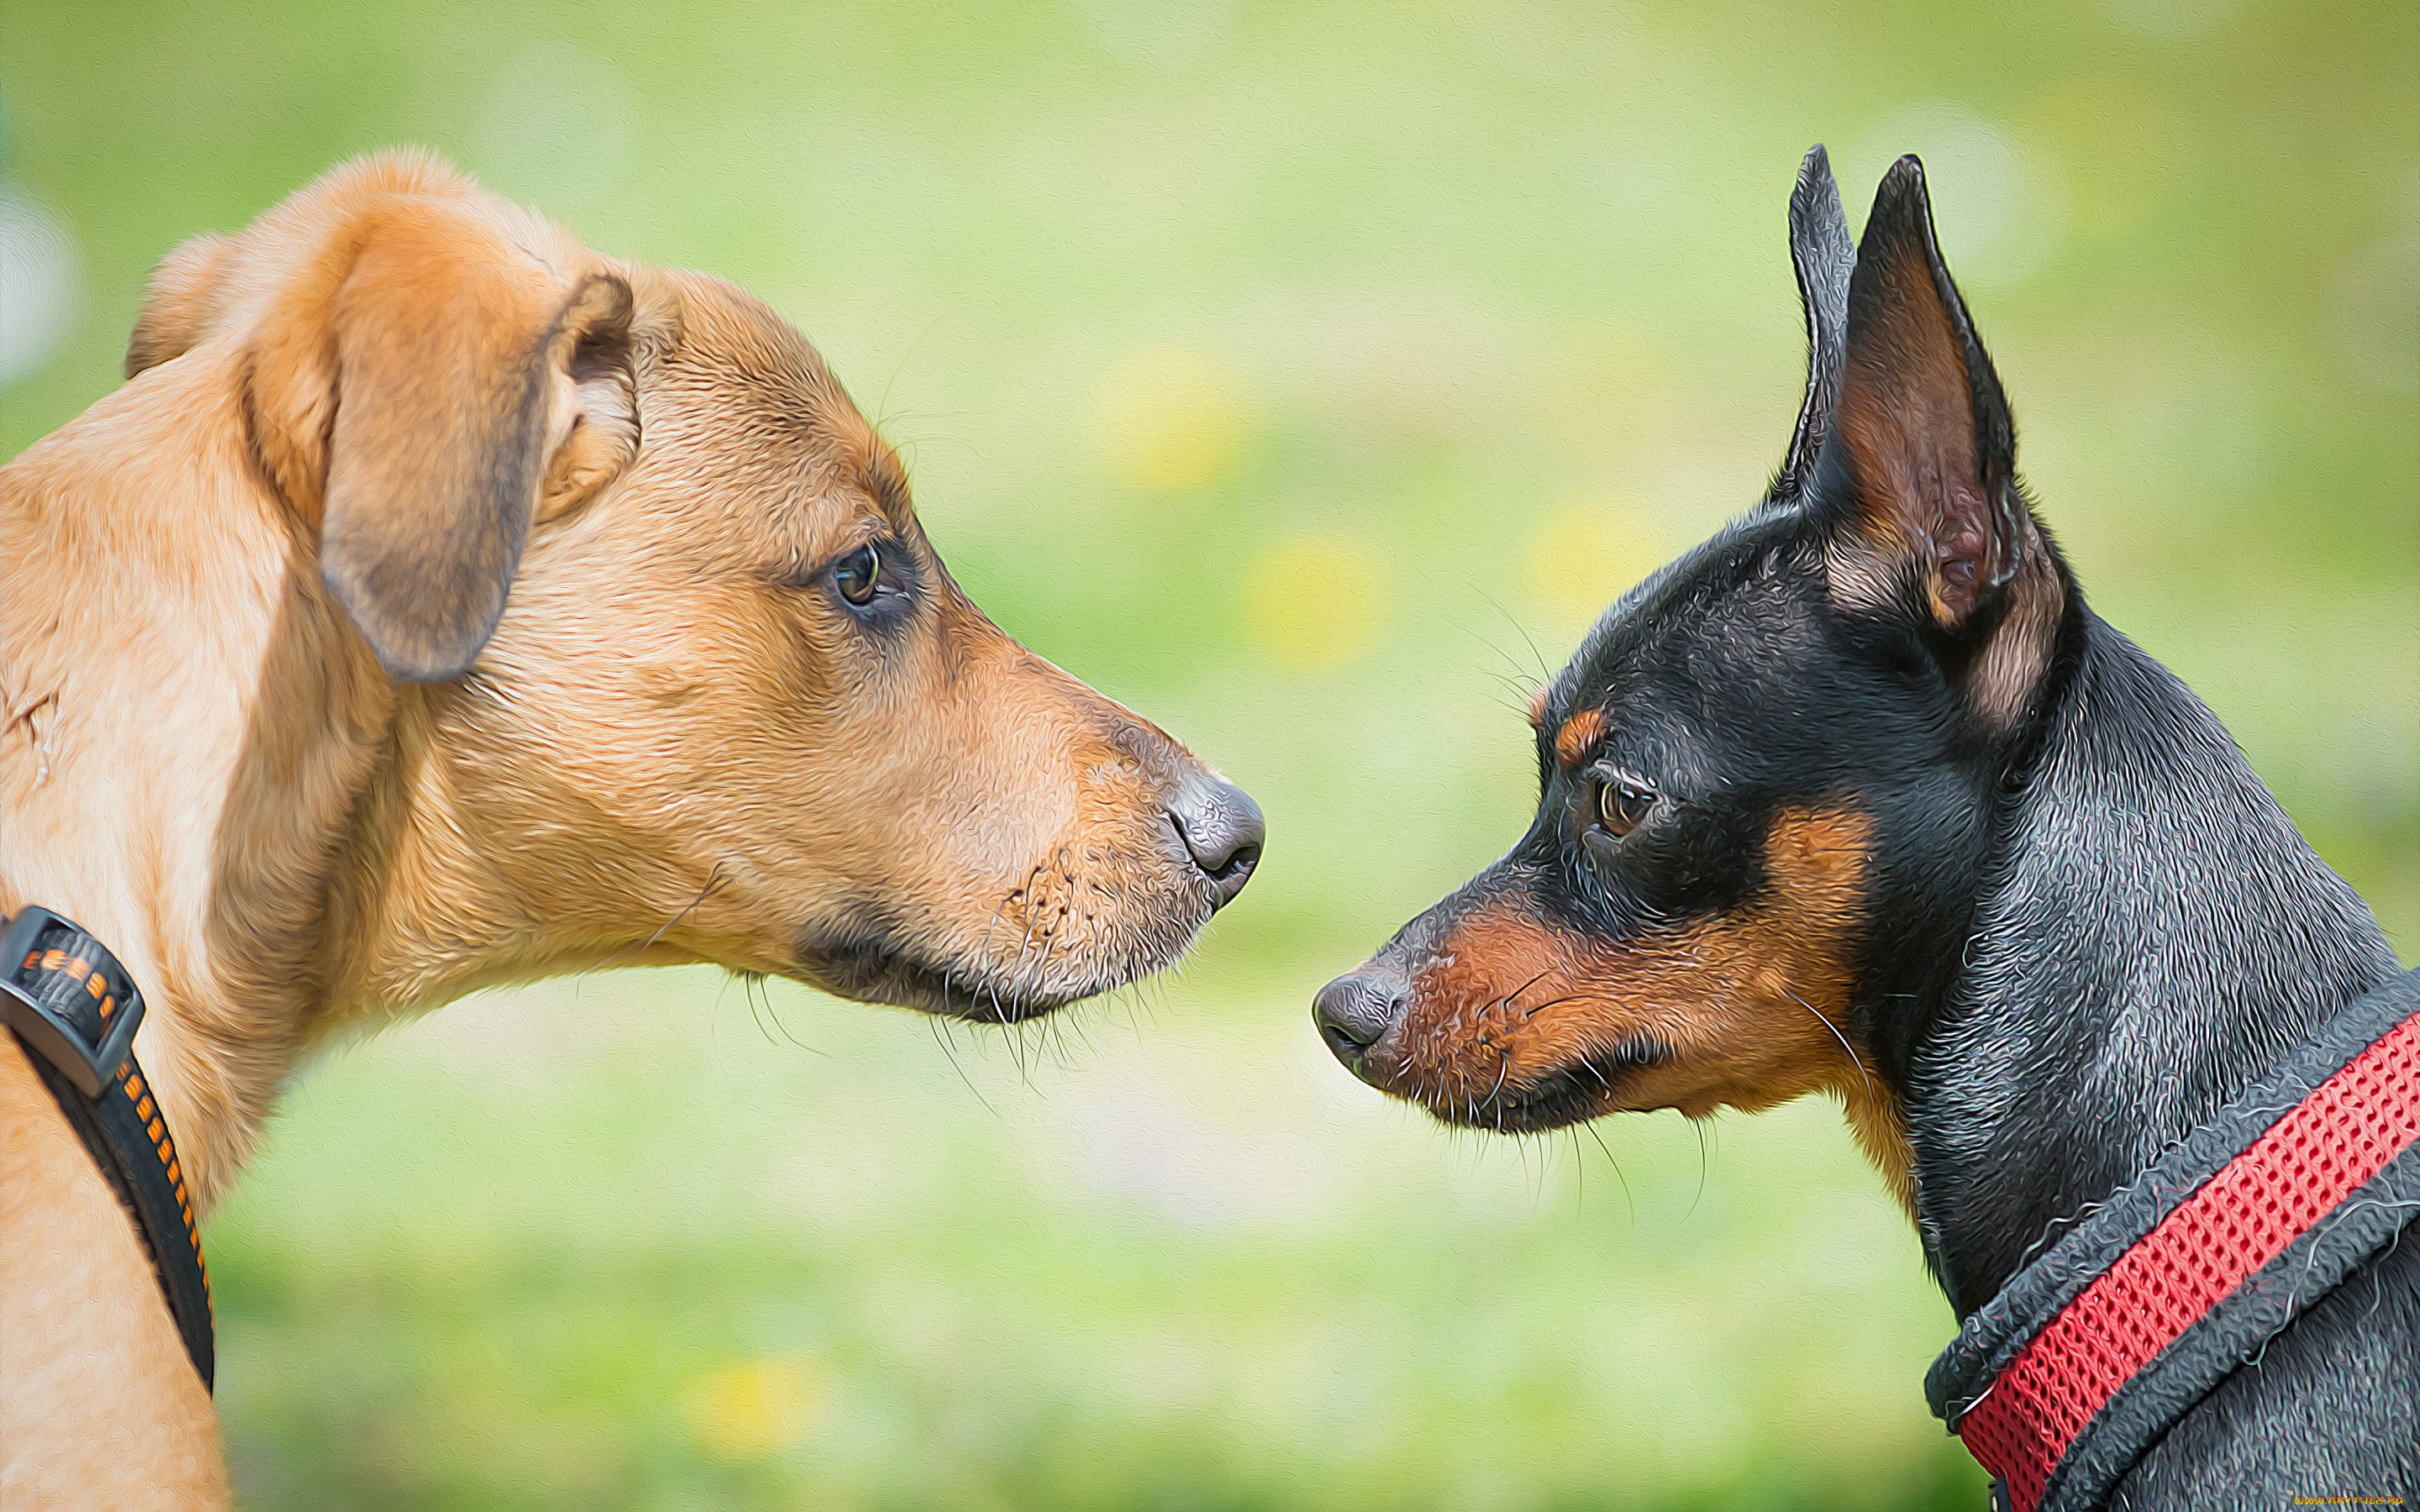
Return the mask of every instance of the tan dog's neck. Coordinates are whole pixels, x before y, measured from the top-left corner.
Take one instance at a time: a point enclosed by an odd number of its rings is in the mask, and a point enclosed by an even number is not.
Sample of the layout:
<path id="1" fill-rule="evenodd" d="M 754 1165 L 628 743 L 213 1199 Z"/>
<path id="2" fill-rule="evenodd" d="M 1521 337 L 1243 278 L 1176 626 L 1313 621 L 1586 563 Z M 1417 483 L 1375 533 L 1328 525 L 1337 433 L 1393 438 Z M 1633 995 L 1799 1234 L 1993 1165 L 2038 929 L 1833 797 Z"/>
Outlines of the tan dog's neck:
<path id="1" fill-rule="evenodd" d="M 0 905 L 47 905 L 107 940 L 153 1005 L 137 1043 L 206 1207 L 226 1188 L 298 1057 L 333 1027 L 430 1007 L 479 988 L 591 966 L 698 960 L 799 979 L 850 996 L 1007 1022 L 1113 988 L 1174 959 L 1258 860 L 1258 811 L 1163 733 L 1018 646 L 959 591 L 914 517 L 904 470 L 803 337 L 759 302 L 711 278 L 614 263 L 419 153 L 343 164 L 235 236 L 192 240 L 161 265 L 129 348 L 130 382 L 0 471 Z"/>
<path id="2" fill-rule="evenodd" d="M 849 996 L 1007 1023 L 1120 986 L 1173 961 L 1258 863 L 1259 810 L 1162 732 L 1017 645 L 959 590 L 914 517 L 905 470 L 804 338 L 766 306 L 716 279 L 616 263 L 418 152 L 344 163 L 235 235 L 190 240 L 160 265 L 129 347 L 130 382 L 0 471 L 0 908 L 47 905 L 107 941 L 151 1004 L 135 1048 L 176 1135 L 189 1189 L 204 1210 L 227 1190 L 300 1057 L 339 1026 L 427 1008 L 479 988 L 597 965 L 698 961 L 791 978 Z M 134 1238 L 20 1055 L 0 1054 L 12 1169 L 0 1264 L 118 1304 L 106 1363 L 83 1326 L 13 1285 L 0 1324 L 67 1387 L 1 1394 L 0 1481 L 26 1463 L 93 1488 L 160 1483 L 159 1434 L 105 1436 L 79 1403 L 124 1400 L 128 1350 L 149 1350 L 147 1399 L 205 1419 L 209 1406 L 130 1258 Z M 186 1465 L 194 1498 L 222 1504 L 225 1476 Z"/>
<path id="3" fill-rule="evenodd" d="M 250 1150 L 277 1090 L 307 1045 L 331 1024 L 399 1011 L 450 993 L 473 942 L 457 941 L 453 970 L 429 930 L 479 912 L 480 873 L 447 857 L 441 838 L 457 835 L 442 772 L 411 755 L 411 726 L 426 720 L 429 690 L 392 686 L 320 581 L 309 543 L 264 488 L 229 486 L 252 477 L 224 365 L 239 354 L 208 348 L 148 374 L 0 472 L 0 556 L 8 564 L 0 617 L 0 909 L 40 903 L 93 929 L 130 966 L 150 1007 L 135 1048 L 175 1129 L 199 1203 L 210 1206 Z M 138 402 L 182 414 L 180 446 L 143 448 L 133 467 L 110 421 Z M 457 888 L 457 905 L 427 913 L 392 906 L 395 888 Z M 409 915 L 423 922 L 420 939 L 397 935 L 387 921 Z"/>

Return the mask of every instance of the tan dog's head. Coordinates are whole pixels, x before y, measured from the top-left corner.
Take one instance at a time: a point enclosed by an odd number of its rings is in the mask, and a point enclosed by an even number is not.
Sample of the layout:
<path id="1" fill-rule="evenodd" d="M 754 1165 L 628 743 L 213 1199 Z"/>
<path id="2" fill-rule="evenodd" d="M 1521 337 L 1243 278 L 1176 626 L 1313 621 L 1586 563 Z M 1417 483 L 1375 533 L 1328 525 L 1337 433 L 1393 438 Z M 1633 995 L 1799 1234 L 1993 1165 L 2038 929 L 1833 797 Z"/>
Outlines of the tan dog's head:
<path id="1" fill-rule="evenodd" d="M 426 158 L 390 154 L 336 169 L 238 237 L 190 242 L 163 263 L 129 347 L 130 376 L 212 342 L 240 345 L 244 419 L 256 468 L 317 555 L 318 577 L 386 676 L 354 645 L 352 676 L 395 689 L 390 774 L 366 807 L 404 818 L 357 826 L 371 847 L 352 911 L 487 957 L 443 990 L 610 960 L 698 960 L 801 979 L 854 997 L 1009 1021 L 1111 988 L 1169 963 L 1244 882 L 1260 854 L 1259 810 L 1160 730 L 1018 646 L 959 591 L 915 519 L 902 466 L 801 336 L 756 301 L 713 278 L 615 263 Z"/>

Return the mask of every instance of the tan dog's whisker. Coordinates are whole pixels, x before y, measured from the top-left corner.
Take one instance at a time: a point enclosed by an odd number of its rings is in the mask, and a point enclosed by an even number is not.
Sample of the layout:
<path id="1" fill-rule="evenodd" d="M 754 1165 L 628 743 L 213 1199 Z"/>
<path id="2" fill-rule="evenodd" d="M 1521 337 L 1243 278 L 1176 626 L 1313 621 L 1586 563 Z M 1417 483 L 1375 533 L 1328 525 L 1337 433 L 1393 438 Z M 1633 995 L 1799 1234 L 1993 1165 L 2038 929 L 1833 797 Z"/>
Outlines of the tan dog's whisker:
<path id="1" fill-rule="evenodd" d="M 1163 731 L 1018 645 L 959 590 L 917 518 L 902 461 L 797 330 L 727 283 L 607 258 L 427 156 L 403 152 L 342 165 L 234 236 L 190 241 L 160 265 L 128 348 L 126 386 L 0 471 L 0 905 L 52 907 L 111 942 L 150 1002 L 136 1048 L 197 1209 L 207 1213 L 240 1166 L 297 1061 L 314 1046 L 485 988 L 626 965 L 705 962 L 735 972 L 760 1032 L 812 1051 L 781 1019 L 768 979 L 1000 1026 L 1016 1057 L 1070 1054 L 1069 1027 L 1025 1024 L 1169 966 L 1257 863 L 1260 812 Z M 28 1464 L 112 1505 L 138 1495 L 225 1503 L 214 1422 L 123 1218 L 12 1039 L 0 1045 L 0 1153 L 37 1160 L 39 1222 L 0 1231 L 0 1336 L 56 1390 L 0 1393 L 0 1480 Z M 102 1332 L 76 1334 L 26 1297 L 110 1276 Z M 77 1404 L 131 1401 L 142 1411 L 98 1423 Z M 143 594 L 92 594 L 98 580 L 149 584 Z"/>
<path id="2" fill-rule="evenodd" d="M 693 898 L 669 918 L 644 940 L 624 948 L 582 970 L 582 976 L 603 970 L 634 955 L 642 955 L 662 939 L 665 934 L 700 907 L 721 885 L 721 862 L 718 860 L 709 871 L 707 880 Z"/>

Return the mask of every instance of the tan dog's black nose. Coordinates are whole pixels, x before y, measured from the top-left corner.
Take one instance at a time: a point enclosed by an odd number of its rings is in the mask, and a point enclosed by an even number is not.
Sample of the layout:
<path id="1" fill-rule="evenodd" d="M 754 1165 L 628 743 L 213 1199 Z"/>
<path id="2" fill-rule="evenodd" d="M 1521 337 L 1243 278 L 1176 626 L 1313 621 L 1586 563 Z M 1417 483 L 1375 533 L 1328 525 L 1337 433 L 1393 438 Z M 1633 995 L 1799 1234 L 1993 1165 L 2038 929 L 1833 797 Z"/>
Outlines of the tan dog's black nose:
<path id="1" fill-rule="evenodd" d="M 1232 784 L 1202 779 L 1187 784 L 1169 810 L 1170 816 L 1193 862 L 1214 886 L 1213 908 L 1223 906 L 1242 890 L 1261 856 L 1264 836 L 1264 819 L 1252 797 Z"/>
<path id="2" fill-rule="evenodd" d="M 1313 1017 L 1323 1038 L 1336 1057 L 1359 1076 L 1369 1051 L 1401 1022 L 1409 1001 L 1408 981 L 1399 973 L 1367 965 L 1360 970 L 1330 981 L 1314 998 Z"/>

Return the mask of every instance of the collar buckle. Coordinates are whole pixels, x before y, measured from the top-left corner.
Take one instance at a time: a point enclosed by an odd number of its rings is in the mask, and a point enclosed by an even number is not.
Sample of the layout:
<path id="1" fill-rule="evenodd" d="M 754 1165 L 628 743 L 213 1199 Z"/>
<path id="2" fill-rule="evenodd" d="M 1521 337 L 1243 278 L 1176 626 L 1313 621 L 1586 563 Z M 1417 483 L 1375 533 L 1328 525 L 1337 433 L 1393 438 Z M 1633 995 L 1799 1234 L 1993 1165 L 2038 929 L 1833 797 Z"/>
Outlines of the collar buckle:
<path id="1" fill-rule="evenodd" d="M 40 906 L 28 905 L 9 922 L 0 939 L 0 1002 L 8 1026 L 88 1099 L 98 1099 L 125 1065 L 146 1010 L 142 996 L 123 966 L 83 928 Z"/>

